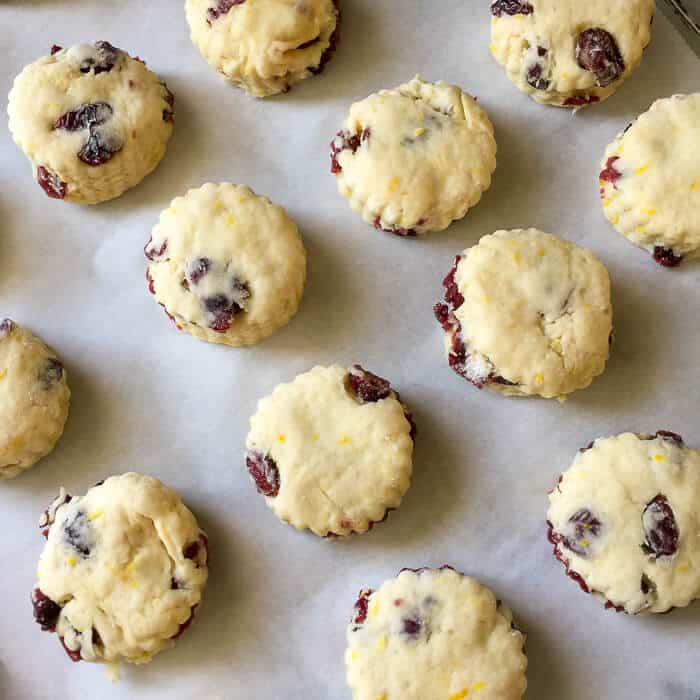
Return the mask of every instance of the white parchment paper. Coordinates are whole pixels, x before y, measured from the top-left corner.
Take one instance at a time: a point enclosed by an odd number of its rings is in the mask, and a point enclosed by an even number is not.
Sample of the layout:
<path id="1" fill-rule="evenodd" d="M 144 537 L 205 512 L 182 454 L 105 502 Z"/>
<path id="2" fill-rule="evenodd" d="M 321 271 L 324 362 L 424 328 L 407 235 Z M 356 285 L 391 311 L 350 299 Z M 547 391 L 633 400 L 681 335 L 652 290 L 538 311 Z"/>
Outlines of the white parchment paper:
<path id="1" fill-rule="evenodd" d="M 546 494 L 580 447 L 601 434 L 671 428 L 699 447 L 700 265 L 666 271 L 612 230 L 599 209 L 597 167 L 607 142 L 657 97 L 700 90 L 700 62 L 660 14 L 642 67 L 611 100 L 577 114 L 537 105 L 512 87 L 490 56 L 488 2 L 471 0 L 343 0 L 343 44 L 323 75 L 278 98 L 258 102 L 221 82 L 190 42 L 181 1 L 5 0 L 0 4 L 0 93 L 6 94 L 21 67 L 48 52 L 50 46 L 105 39 L 145 59 L 177 95 L 177 124 L 169 150 L 155 174 L 115 202 L 89 208 L 49 200 L 31 178 L 29 163 L 0 125 L 0 312 L 35 330 L 59 351 L 67 366 L 74 400 L 65 434 L 54 454 L 20 478 L 0 485 L 0 698 L 207 698 L 245 700 L 350 700 L 344 677 L 345 627 L 359 588 L 378 585 L 402 567 L 449 564 L 480 577 L 511 605 L 528 635 L 529 700 L 696 700 L 700 695 L 700 605 L 657 617 L 630 617 L 605 610 L 564 575 L 545 538 Z M 35 522 L 60 485 L 77 494 L 105 476 L 131 469 L 154 474 L 179 491 L 211 537 L 211 578 L 196 622 L 176 646 L 146 666 L 125 669 L 120 683 L 110 684 L 100 666 L 70 663 L 54 635 L 39 632 L 28 601 L 43 540 Z M 442 336 L 431 310 L 456 253 L 497 229 L 533 225 L 593 249 L 611 269 L 614 293 L 616 340 L 606 374 L 564 403 L 501 398 L 475 389 L 449 370 L 443 357 Z M 360 362 L 392 381 L 413 411 L 419 428 L 414 481 L 401 509 L 369 535 L 342 542 L 320 540 L 279 523 L 250 483 L 241 458 L 249 419 L 258 399 L 311 365 Z M 289 327 L 253 349 L 238 350 L 206 344 L 177 332 L 145 289 L 143 247 L 161 209 L 190 187 L 223 180 L 245 183 L 284 206 L 302 229 L 309 256 L 309 280 L 300 313 Z M 364 226 L 339 195 L 329 170 L 328 145 L 352 101 L 417 74 L 461 84 L 487 108 L 498 132 L 498 166 L 492 188 L 465 220 L 424 240 L 402 240 Z"/>

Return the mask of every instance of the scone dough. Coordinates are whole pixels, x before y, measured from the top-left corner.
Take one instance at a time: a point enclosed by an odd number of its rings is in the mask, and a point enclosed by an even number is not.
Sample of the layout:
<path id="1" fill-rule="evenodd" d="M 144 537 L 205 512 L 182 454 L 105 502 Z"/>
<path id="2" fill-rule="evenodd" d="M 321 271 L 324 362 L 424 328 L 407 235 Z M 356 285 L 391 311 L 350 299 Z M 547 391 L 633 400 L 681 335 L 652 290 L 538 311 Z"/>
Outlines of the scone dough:
<path id="1" fill-rule="evenodd" d="M 597 440 L 579 453 L 550 496 L 550 505 L 547 517 L 556 555 L 566 567 L 568 572 L 582 587 L 612 607 L 634 614 L 642 612 L 664 612 L 673 607 L 684 607 L 700 595 L 700 450 L 685 447 L 679 435 L 660 430 L 655 436 L 627 433 Z"/>
<path id="2" fill-rule="evenodd" d="M 618 231 L 637 245 L 648 250 L 657 262 L 668 267 L 676 266 L 684 259 L 700 255 L 700 92 L 689 95 L 680 95 L 658 100 L 607 147 L 601 166 L 600 191 L 605 215 Z"/>
<path id="3" fill-rule="evenodd" d="M 69 411 L 70 393 L 64 368 L 56 354 L 39 339 L 9 319 L 0 320 L 0 479 L 12 478 L 31 466 L 52 451 L 63 432 Z"/>
<path id="4" fill-rule="evenodd" d="M 49 197 L 87 204 L 95 204 L 117 197 L 138 183 L 157 166 L 164 154 L 174 123 L 174 97 L 165 84 L 138 59 L 102 40 L 94 45 L 82 44 L 65 49 L 55 46 L 52 53 L 27 66 L 16 79 L 9 96 L 9 127 L 15 141 L 30 159 L 36 179 Z"/>
<path id="5" fill-rule="evenodd" d="M 459 374 L 478 387 L 513 396 L 538 395 L 547 398 L 559 397 L 589 385 L 594 378 L 603 372 L 608 355 L 612 330 L 612 313 L 609 276 L 606 269 L 593 253 L 554 236 L 534 229 L 517 229 L 484 236 L 477 245 L 464 251 L 455 261 L 455 266 L 445 280 L 445 303 L 435 306 L 435 313 L 445 332 L 445 346 L 449 364 Z"/>
<path id="6" fill-rule="evenodd" d="M 154 478 L 134 472 L 112 477 L 88 490 L 84 497 L 71 497 L 63 491 L 42 517 L 40 525 L 48 539 L 38 565 L 38 580 L 32 596 L 35 618 L 45 631 L 56 631 L 69 655 L 75 660 L 145 663 L 156 653 L 172 646 L 191 620 L 200 601 L 207 578 L 208 549 L 206 536 L 199 528 L 193 514 L 185 507 L 176 493 Z"/>
<path id="7" fill-rule="evenodd" d="M 441 82 L 429 83 L 417 78 L 393 90 L 384 90 L 352 105 L 342 129 L 331 144 L 332 172 L 336 175 L 339 192 L 348 199 L 353 210 L 359 212 L 367 223 L 400 236 L 412 236 L 445 229 L 455 220 L 461 219 L 489 187 L 496 164 L 496 144 L 492 125 L 485 110 L 469 95 L 457 87 Z"/>
<path id="8" fill-rule="evenodd" d="M 209 183 L 173 200 L 169 208 L 162 213 L 144 252 L 151 262 L 147 272 L 150 290 L 179 328 L 203 340 L 235 346 L 253 345 L 288 323 L 297 311 L 304 288 L 306 269 L 306 254 L 297 227 L 281 208 L 244 185 Z"/>
<path id="9" fill-rule="evenodd" d="M 185 9 L 192 40 L 208 63 L 229 81 L 257 97 L 264 97 L 287 91 L 295 84 L 320 72 L 337 45 L 340 16 L 337 0 L 186 0 Z"/>
<path id="10" fill-rule="evenodd" d="M 610 96 L 641 62 L 643 51 L 650 40 L 651 24 L 655 11 L 655 0 L 628 0 L 622 4 L 605 0 L 491 0 L 491 51 L 495 59 L 505 68 L 508 78 L 521 90 L 540 103 L 577 108 L 603 100 Z"/>
<path id="11" fill-rule="evenodd" d="M 309 529 L 319 536 L 361 534 L 386 517 L 388 511 L 398 507 L 411 481 L 414 428 L 409 414 L 388 382 L 356 365 L 348 370 L 337 365 L 316 368 L 298 376 L 292 383 L 278 385 L 272 394 L 259 402 L 246 443 L 246 465 L 257 487 L 279 519 L 299 529 Z"/>
<path id="12" fill-rule="evenodd" d="M 346 669 L 353 700 L 520 700 L 527 686 L 526 677 L 527 659 L 524 652 L 524 635 L 513 626 L 511 611 L 495 598 L 494 594 L 475 579 L 462 575 L 447 566 L 441 569 L 403 570 L 398 577 L 385 582 L 377 591 L 363 590 L 355 607 L 355 612 L 347 631 Z"/>

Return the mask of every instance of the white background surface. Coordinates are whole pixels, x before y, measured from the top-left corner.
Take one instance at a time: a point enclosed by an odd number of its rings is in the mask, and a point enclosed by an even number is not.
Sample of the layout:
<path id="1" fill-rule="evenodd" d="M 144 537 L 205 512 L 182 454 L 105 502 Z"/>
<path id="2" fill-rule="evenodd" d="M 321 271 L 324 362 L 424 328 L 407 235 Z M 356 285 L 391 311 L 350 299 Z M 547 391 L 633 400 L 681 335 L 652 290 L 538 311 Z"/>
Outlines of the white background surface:
<path id="1" fill-rule="evenodd" d="M 659 15 L 642 67 L 611 100 L 577 114 L 537 105 L 512 87 L 490 56 L 487 1 L 345 0 L 342 45 L 324 74 L 277 98 L 259 102 L 222 83 L 191 45 L 180 1 L 5 0 L 0 7 L 0 93 L 8 93 L 13 76 L 56 44 L 105 39 L 145 59 L 177 95 L 177 124 L 168 153 L 156 173 L 120 199 L 91 209 L 50 200 L 32 180 L 28 162 L 0 125 L 0 312 L 33 329 L 58 350 L 66 363 L 74 399 L 66 433 L 55 452 L 24 476 L 0 485 L 1 564 L 0 698 L 229 698 L 239 700 L 348 700 L 343 663 L 345 627 L 359 588 L 378 585 L 402 567 L 449 564 L 480 577 L 511 605 L 528 635 L 530 700 L 696 700 L 700 695 L 699 604 L 666 616 L 632 618 L 605 610 L 564 575 L 545 538 L 546 494 L 580 447 L 601 434 L 671 428 L 699 447 L 698 373 L 700 264 L 667 271 L 615 233 L 603 217 L 598 200 L 597 166 L 608 141 L 657 97 L 700 90 L 700 62 Z M 35 521 L 61 484 L 79 494 L 101 478 L 132 468 L 154 474 L 179 491 L 210 535 L 212 574 L 196 622 L 176 646 L 144 667 L 125 669 L 121 683 L 109 684 L 101 666 L 71 663 L 55 638 L 34 625 L 29 598 L 43 541 Z M 455 253 L 497 229 L 533 225 L 592 248 L 609 267 L 613 282 L 616 340 L 606 374 L 562 405 L 555 401 L 506 399 L 475 389 L 448 369 L 432 308 Z M 392 381 L 413 411 L 419 428 L 414 483 L 399 511 L 368 535 L 343 542 L 323 541 L 279 523 L 249 481 L 241 458 L 249 419 L 258 398 L 313 364 L 358 362 Z M 309 255 L 309 281 L 300 313 L 289 327 L 253 349 L 239 350 L 205 344 L 177 331 L 145 289 L 143 247 L 161 209 L 190 187 L 223 180 L 246 183 L 284 206 L 301 227 Z M 416 73 L 461 84 L 485 105 L 496 127 L 499 163 L 492 188 L 465 220 L 424 240 L 402 240 L 366 227 L 336 192 L 327 146 L 352 101 L 409 79 Z"/>

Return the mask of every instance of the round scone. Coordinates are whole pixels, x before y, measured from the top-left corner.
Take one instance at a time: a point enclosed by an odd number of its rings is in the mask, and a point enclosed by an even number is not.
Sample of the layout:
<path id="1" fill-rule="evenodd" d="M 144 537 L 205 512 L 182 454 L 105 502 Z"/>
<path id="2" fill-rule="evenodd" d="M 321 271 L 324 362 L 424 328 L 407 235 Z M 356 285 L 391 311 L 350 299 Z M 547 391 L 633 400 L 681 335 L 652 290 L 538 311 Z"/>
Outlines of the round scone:
<path id="1" fill-rule="evenodd" d="M 192 40 L 208 63 L 229 81 L 257 97 L 264 97 L 288 91 L 294 84 L 321 72 L 331 57 L 339 40 L 340 13 L 337 0 L 185 0 L 185 10 Z"/>
<path id="2" fill-rule="evenodd" d="M 32 593 L 35 620 L 43 630 L 56 632 L 69 656 L 75 661 L 147 663 L 158 652 L 171 647 L 189 625 L 200 602 L 208 574 L 208 542 L 190 510 L 185 507 L 176 493 L 154 478 L 135 473 L 111 477 L 93 487 L 82 497 L 70 497 L 63 489 L 41 518 L 39 525 L 47 539 L 38 567 L 38 581 Z"/>
<path id="3" fill-rule="evenodd" d="M 30 160 L 38 183 L 49 197 L 80 203 L 95 204 L 117 197 L 137 184 L 157 166 L 164 154 L 173 129 L 174 115 L 174 96 L 163 82 L 138 59 L 104 41 L 98 41 L 93 45 L 83 44 L 64 49 L 54 45 L 51 53 L 26 67 L 15 80 L 8 103 L 9 127 L 14 139 Z"/>
<path id="4" fill-rule="evenodd" d="M 554 554 L 566 568 L 567 572 L 582 588 L 604 602 L 606 607 L 633 614 L 644 612 L 660 613 L 675 607 L 684 607 L 700 595 L 700 450 L 687 448 L 678 434 L 659 430 L 655 435 L 625 434 L 599 439 L 582 449 L 549 496 L 550 504 L 547 516 L 550 542 L 554 545 Z"/>
<path id="5" fill-rule="evenodd" d="M 525 636 L 515 627 L 510 610 L 478 581 L 446 566 L 439 569 L 403 570 L 398 577 L 388 580 L 377 591 L 361 590 L 347 633 L 346 669 L 353 700 L 469 700 L 473 697 L 482 700 L 520 700 L 526 689 L 527 659 L 524 650 Z"/>
<path id="6" fill-rule="evenodd" d="M 510 396 L 560 397 L 589 385 L 594 378 L 603 372 L 609 353 L 612 330 L 612 311 L 609 276 L 606 268 L 593 253 L 552 235 L 533 229 L 517 229 L 484 236 L 479 243 L 456 257 L 454 266 L 443 282 L 445 303 L 434 305 L 435 316 L 445 330 L 445 347 L 449 364 L 455 372 L 477 386 Z"/>
<path id="7" fill-rule="evenodd" d="M 69 411 L 70 393 L 63 365 L 52 350 L 32 334 L 9 319 L 0 320 L 0 479 L 12 478 L 33 465 L 52 451 L 63 432 Z"/>
<path id="8" fill-rule="evenodd" d="M 348 369 L 335 365 L 328 367 L 317 367 L 296 377 L 293 382 L 277 386 L 272 394 L 259 402 L 246 443 L 246 466 L 257 488 L 280 520 L 300 529 L 308 529 L 320 536 L 343 536 L 369 531 L 375 523 L 384 520 L 389 511 L 397 508 L 410 484 L 415 428 L 410 414 L 389 382 L 356 365 Z"/>
<path id="9" fill-rule="evenodd" d="M 637 245 L 649 251 L 656 262 L 666 267 L 676 267 L 682 259 L 700 256 L 700 92 L 689 95 L 680 95 L 658 100 L 607 147 L 601 166 L 600 192 L 605 215 L 620 233 Z"/>
<path id="10" fill-rule="evenodd" d="M 339 192 L 348 199 L 352 208 L 374 227 L 401 236 L 413 236 L 446 229 L 452 221 L 461 219 L 489 187 L 496 164 L 496 144 L 492 125 L 485 110 L 469 95 L 459 88 L 440 81 L 435 83 L 424 82 L 417 76 L 413 81 L 390 90 L 384 90 L 352 105 L 342 129 L 331 143 L 331 171 L 336 177 Z"/>
<path id="11" fill-rule="evenodd" d="M 505 69 L 508 78 L 521 90 L 540 103 L 577 108 L 603 100 L 610 96 L 641 62 L 643 51 L 650 41 L 651 25 L 655 11 L 655 0 L 627 0 L 623 3 L 612 3 L 605 0 L 526 0 L 491 0 L 491 53 Z"/>
<path id="12" fill-rule="evenodd" d="M 179 328 L 203 340 L 235 346 L 253 345 L 287 324 L 297 311 L 303 293 L 306 271 L 306 254 L 297 227 L 282 208 L 245 186 L 209 183 L 171 201 L 170 207 L 163 212 L 145 248 L 146 257 L 151 261 L 147 271 L 149 289 Z"/>

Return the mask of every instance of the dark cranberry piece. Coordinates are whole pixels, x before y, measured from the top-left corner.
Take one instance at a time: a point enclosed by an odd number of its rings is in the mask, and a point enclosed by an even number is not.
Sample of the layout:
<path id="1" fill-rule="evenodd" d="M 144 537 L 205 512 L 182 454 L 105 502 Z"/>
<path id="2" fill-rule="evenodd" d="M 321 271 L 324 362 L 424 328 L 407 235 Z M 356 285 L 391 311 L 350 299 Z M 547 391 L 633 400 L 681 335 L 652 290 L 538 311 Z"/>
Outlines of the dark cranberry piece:
<path id="1" fill-rule="evenodd" d="M 62 490 L 57 497 L 44 512 L 40 518 L 39 522 L 39 526 L 45 538 L 48 538 L 48 535 L 50 527 L 55 521 L 55 513 L 59 507 L 71 501 L 73 498 Z"/>
<path id="2" fill-rule="evenodd" d="M 47 597 L 39 588 L 35 588 L 32 593 L 31 598 L 35 621 L 40 625 L 42 630 L 47 631 L 54 631 L 61 609 L 59 605 Z"/>
<path id="3" fill-rule="evenodd" d="M 408 228 L 393 226 L 393 225 L 388 228 L 382 225 L 380 216 L 377 216 L 374 221 L 373 224 L 376 229 L 402 237 L 415 237 L 418 235 L 416 230 L 412 228 Z M 421 225 L 425 223 L 425 219 L 421 219 L 417 225 Z"/>
<path id="4" fill-rule="evenodd" d="M 50 198 L 65 199 L 67 185 L 54 173 L 44 166 L 38 166 L 37 171 L 37 182 Z"/>
<path id="5" fill-rule="evenodd" d="M 97 629 L 93 627 L 92 630 L 92 644 L 95 645 L 103 646 L 103 643 L 101 638 Z"/>
<path id="6" fill-rule="evenodd" d="M 64 370 L 62 364 L 57 358 L 49 358 L 46 362 L 45 366 L 39 375 L 39 379 L 46 388 L 49 388 L 62 379 Z"/>
<path id="7" fill-rule="evenodd" d="M 642 574 L 640 585 L 641 592 L 646 595 L 655 593 L 657 589 L 656 585 L 646 574 Z"/>
<path id="8" fill-rule="evenodd" d="M 182 582 L 174 578 L 171 578 L 171 590 L 178 590 L 182 588 Z"/>
<path id="9" fill-rule="evenodd" d="M 522 2 L 521 0 L 494 0 L 491 5 L 491 11 L 492 15 L 500 17 L 503 13 L 511 16 L 521 14 L 529 14 L 533 13 L 533 6 L 526 2 Z"/>
<path id="10" fill-rule="evenodd" d="M 619 160 L 619 156 L 612 156 L 607 159 L 605 169 L 600 172 L 599 179 L 606 182 L 614 183 L 623 175 L 615 168 L 614 163 Z"/>
<path id="11" fill-rule="evenodd" d="M 228 13 L 228 12 L 232 7 L 243 3 L 246 0 L 218 0 L 216 6 L 208 8 L 207 13 L 207 22 L 210 24 L 221 16 Z"/>
<path id="12" fill-rule="evenodd" d="M 404 618 L 403 623 L 403 632 L 408 635 L 416 637 L 420 634 L 422 627 L 422 622 L 417 619 L 408 618 Z"/>
<path id="13" fill-rule="evenodd" d="M 642 523 L 645 535 L 645 542 L 642 546 L 644 552 L 656 558 L 663 556 L 671 556 L 677 552 L 678 548 L 679 532 L 673 511 L 665 495 L 659 494 L 648 503 L 642 515 Z"/>
<path id="14" fill-rule="evenodd" d="M 217 294 L 203 299 L 203 303 L 205 310 L 214 316 L 213 320 L 209 323 L 209 328 L 217 332 L 225 332 L 230 328 L 233 316 L 241 310 L 241 307 L 236 303 L 232 301 L 224 294 Z"/>
<path id="15" fill-rule="evenodd" d="M 684 443 L 683 439 L 680 435 L 673 432 L 664 430 L 656 431 L 655 437 L 659 437 L 663 439 L 667 439 L 677 443 L 677 444 L 682 446 Z"/>
<path id="16" fill-rule="evenodd" d="M 583 453 L 589 450 L 594 446 L 595 442 L 595 440 L 593 440 L 586 446 L 579 449 L 579 453 Z M 563 479 L 563 477 L 564 476 L 560 477 L 560 482 L 562 477 Z"/>
<path id="17" fill-rule="evenodd" d="M 150 260 L 154 260 L 160 257 L 164 254 L 167 249 L 168 245 L 167 239 L 163 241 L 163 242 L 159 248 L 150 247 L 152 243 L 152 237 L 144 248 L 144 252 L 146 257 Z"/>
<path id="18" fill-rule="evenodd" d="M 661 246 L 655 246 L 652 255 L 653 259 L 662 266 L 670 268 L 678 267 L 682 261 L 682 256 L 676 256 L 672 249 Z"/>
<path id="19" fill-rule="evenodd" d="M 246 456 L 246 463 L 248 470 L 256 485 L 258 491 L 262 494 L 268 497 L 277 497 L 280 487 L 280 479 L 278 467 L 273 459 L 258 452 L 248 452 Z"/>
<path id="20" fill-rule="evenodd" d="M 606 87 L 619 78 L 625 70 L 625 65 L 614 37 L 608 32 L 599 28 L 591 28 L 579 33 L 576 49 L 576 58 L 579 65 L 584 69 L 594 73 L 599 87 Z"/>
<path id="21" fill-rule="evenodd" d="M 110 160 L 114 153 L 118 152 L 123 146 L 122 142 L 113 135 L 106 135 L 98 128 L 111 118 L 113 113 L 112 107 L 106 102 L 84 104 L 77 109 L 61 115 L 54 123 L 53 129 L 65 129 L 69 131 L 76 131 L 86 129 L 90 130 L 87 142 L 83 145 L 78 153 L 79 159 L 89 165 L 100 165 Z"/>
<path id="22" fill-rule="evenodd" d="M 179 627 L 178 632 L 171 639 L 175 640 L 179 639 L 185 631 L 191 624 L 194 618 L 195 613 L 198 606 L 192 606 L 191 611 L 190 617 L 183 623 Z"/>
<path id="23" fill-rule="evenodd" d="M 186 558 L 194 561 L 197 567 L 206 566 L 208 561 L 208 538 L 203 534 L 201 534 L 198 540 L 189 544 L 184 550 L 183 555 Z"/>
<path id="24" fill-rule="evenodd" d="M 73 131 L 85 129 L 95 125 L 103 124 L 112 116 L 113 112 L 112 107 L 108 104 L 103 102 L 85 104 L 75 110 L 71 111 L 65 113 L 55 120 L 53 127 L 55 129 L 65 129 L 69 131 Z"/>
<path id="25" fill-rule="evenodd" d="M 99 41 L 94 44 L 97 53 L 97 57 L 90 57 L 83 60 L 80 66 L 80 73 L 88 73 L 91 71 L 96 75 L 105 72 L 110 72 L 117 60 L 120 50 L 105 41 Z"/>
<path id="26" fill-rule="evenodd" d="M 210 258 L 200 258 L 193 261 L 188 265 L 186 273 L 188 282 L 192 284 L 197 285 L 202 278 L 207 274 L 212 264 Z"/>
<path id="27" fill-rule="evenodd" d="M 52 56 L 53 55 L 62 50 L 62 47 L 54 44 L 55 45 L 52 45 L 50 52 Z"/>
<path id="28" fill-rule="evenodd" d="M 357 630 L 359 625 L 361 625 L 366 621 L 368 610 L 369 598 L 374 591 L 371 589 L 362 589 L 354 607 L 355 612 L 352 621 L 356 626 L 353 631 Z"/>
<path id="29" fill-rule="evenodd" d="M 345 150 L 349 150 L 354 154 L 361 144 L 369 140 L 371 136 L 371 128 L 365 128 L 361 134 L 353 134 L 347 131 L 341 131 L 337 133 L 336 138 L 330 143 L 331 153 L 331 171 L 334 175 L 339 173 L 343 170 L 337 159 L 339 153 Z"/>
<path id="30" fill-rule="evenodd" d="M 164 109 L 162 113 L 162 117 L 163 121 L 174 123 L 175 119 L 175 115 L 174 108 L 175 98 L 173 93 L 168 89 L 166 84 L 162 83 L 163 86 L 166 92 L 164 98 L 166 102 L 169 106 L 169 109 Z"/>
<path id="31" fill-rule="evenodd" d="M 569 560 L 562 555 L 559 545 L 563 540 L 562 536 L 555 532 L 551 523 L 547 521 L 548 529 L 548 539 L 551 544 L 553 544 L 553 551 L 555 558 L 563 564 L 565 568 L 567 576 L 576 581 L 582 590 L 586 593 L 590 593 L 590 590 L 581 576 L 569 567 Z"/>
<path id="32" fill-rule="evenodd" d="M 444 297 L 445 301 L 452 306 L 453 310 L 458 309 L 464 302 L 464 297 L 459 291 L 459 289 L 455 279 L 457 268 L 461 260 L 461 256 L 456 256 L 452 269 L 444 279 L 443 282 L 443 287 L 446 289 Z"/>
<path id="33" fill-rule="evenodd" d="M 590 545 L 590 536 L 599 536 L 601 529 L 601 523 L 588 509 L 581 509 L 569 518 L 569 523 L 573 525 L 573 529 L 574 533 L 573 537 L 567 536 L 562 537 L 562 544 L 566 547 L 580 556 L 584 557 L 588 556 L 588 548 Z"/>
<path id="34" fill-rule="evenodd" d="M 439 303 L 434 305 L 433 310 L 436 318 L 445 331 L 449 331 L 453 325 L 449 319 L 450 317 L 450 312 L 448 306 L 445 304 Z"/>
<path id="35" fill-rule="evenodd" d="M 199 542 L 195 541 L 186 547 L 183 553 L 183 556 L 188 559 L 195 559 L 199 551 Z"/>
<path id="36" fill-rule="evenodd" d="M 564 105 L 567 106 L 579 107 L 598 102 L 601 99 L 595 95 L 578 95 L 567 98 L 564 102 Z"/>
<path id="37" fill-rule="evenodd" d="M 340 34 L 341 16 L 339 8 L 339 0 L 332 0 L 337 12 L 337 16 L 335 29 L 329 38 L 329 44 L 325 51 L 322 54 L 318 65 L 309 67 L 308 71 L 315 75 L 319 74 L 324 70 L 325 66 L 329 61 L 336 50 L 340 40 Z"/>
<path id="38" fill-rule="evenodd" d="M 365 370 L 360 365 L 354 365 L 350 370 L 347 378 L 348 384 L 353 394 L 363 403 L 376 402 L 390 396 L 391 392 L 391 386 L 388 381 L 372 373 Z"/>
<path id="39" fill-rule="evenodd" d="M 64 535 L 67 542 L 79 553 L 85 557 L 90 556 L 90 546 L 86 541 L 86 536 L 90 527 L 85 510 L 77 510 L 70 519 L 64 523 Z"/>
<path id="40" fill-rule="evenodd" d="M 78 153 L 79 159 L 88 165 L 95 166 L 101 165 L 109 161 L 115 153 L 121 150 L 123 143 L 119 140 L 113 137 L 109 138 L 105 136 L 93 126 L 90 129 L 90 134 L 88 140 Z"/>
<path id="41" fill-rule="evenodd" d="M 4 318 L 0 323 L 0 333 L 9 333 L 13 331 L 15 323 L 9 318 Z"/>
<path id="42" fill-rule="evenodd" d="M 146 278 L 148 282 L 148 288 L 151 294 L 155 294 L 155 290 L 154 281 L 151 275 L 150 274 L 150 268 L 147 268 L 146 273 Z"/>
<path id="43" fill-rule="evenodd" d="M 64 649 L 73 662 L 78 662 L 82 660 L 80 650 L 72 650 L 67 647 L 63 638 L 64 637 L 59 637 L 61 643 Z"/>
<path id="44" fill-rule="evenodd" d="M 544 66 L 540 63 L 534 63 L 528 70 L 526 76 L 526 82 L 535 89 L 545 91 L 549 89 L 550 81 L 543 76 Z"/>

